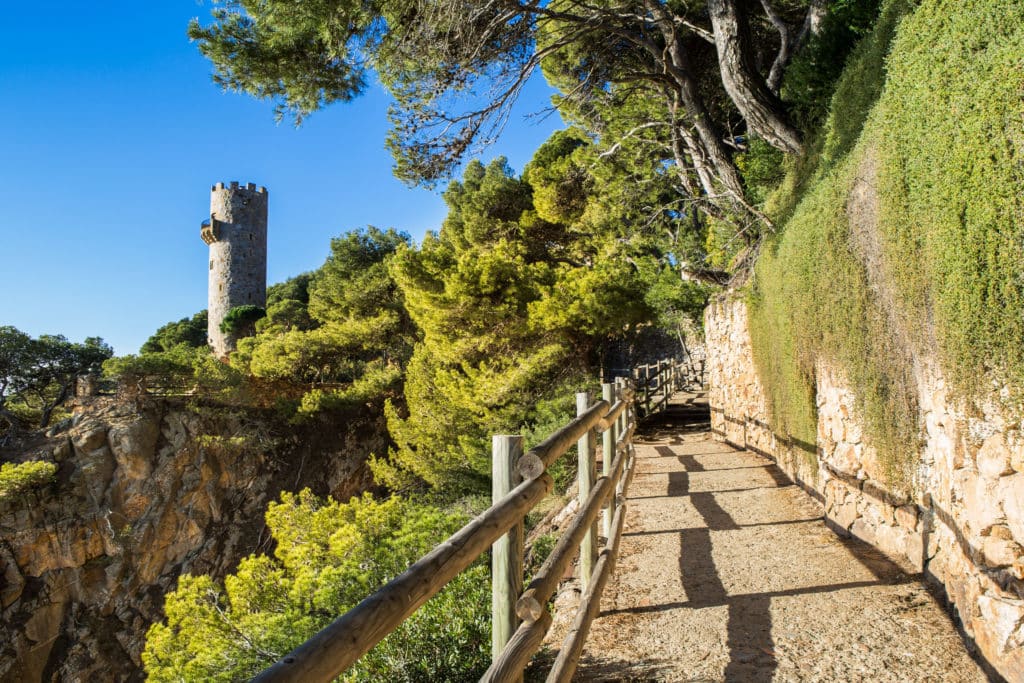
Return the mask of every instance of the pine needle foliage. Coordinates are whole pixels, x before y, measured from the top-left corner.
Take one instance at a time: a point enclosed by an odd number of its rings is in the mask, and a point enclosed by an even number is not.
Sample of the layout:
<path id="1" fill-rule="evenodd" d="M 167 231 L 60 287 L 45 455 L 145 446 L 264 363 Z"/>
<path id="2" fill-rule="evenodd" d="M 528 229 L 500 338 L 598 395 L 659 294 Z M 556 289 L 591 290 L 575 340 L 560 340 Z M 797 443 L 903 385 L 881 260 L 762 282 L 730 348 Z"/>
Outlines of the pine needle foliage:
<path id="1" fill-rule="evenodd" d="M 254 555 L 242 559 L 237 570 L 220 582 L 209 576 L 182 575 L 176 590 L 166 597 L 167 622 L 151 626 L 142 658 L 150 681 L 245 681 L 270 665 L 396 575 L 467 521 L 463 516 L 397 497 L 377 502 L 367 494 L 344 503 L 320 500 L 306 490 L 298 494 L 283 493 L 281 500 L 268 508 L 266 521 L 277 544 L 274 556 Z M 479 563 L 463 573 L 340 677 L 342 681 L 476 681 L 489 664 L 489 592 L 485 566 Z"/>

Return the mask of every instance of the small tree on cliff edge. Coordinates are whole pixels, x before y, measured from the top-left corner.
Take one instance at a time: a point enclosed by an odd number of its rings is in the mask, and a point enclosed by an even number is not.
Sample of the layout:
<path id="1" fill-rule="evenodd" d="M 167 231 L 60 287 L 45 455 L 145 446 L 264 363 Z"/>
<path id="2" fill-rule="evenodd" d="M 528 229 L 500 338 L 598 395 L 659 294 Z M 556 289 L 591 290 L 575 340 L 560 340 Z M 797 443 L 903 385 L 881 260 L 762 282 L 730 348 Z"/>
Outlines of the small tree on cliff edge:
<path id="1" fill-rule="evenodd" d="M 100 371 L 103 361 L 112 356 L 113 350 L 100 337 L 89 337 L 82 343 L 69 342 L 63 335 L 40 335 L 36 340 L 12 326 L 0 326 L 0 429 L 7 434 L 25 420 L 26 414 L 38 417 L 38 426 L 42 428 L 48 425 L 54 409 L 71 396 L 77 378 L 81 375 Z"/>

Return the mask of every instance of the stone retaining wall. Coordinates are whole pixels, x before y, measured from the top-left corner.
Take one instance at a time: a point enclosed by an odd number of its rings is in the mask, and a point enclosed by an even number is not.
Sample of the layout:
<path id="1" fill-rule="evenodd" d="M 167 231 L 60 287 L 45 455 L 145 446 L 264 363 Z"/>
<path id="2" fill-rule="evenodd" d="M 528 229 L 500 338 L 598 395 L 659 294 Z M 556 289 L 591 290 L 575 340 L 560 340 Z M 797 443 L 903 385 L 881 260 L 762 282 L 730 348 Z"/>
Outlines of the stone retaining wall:
<path id="1" fill-rule="evenodd" d="M 945 381 L 935 362 L 920 359 L 915 366 L 923 444 L 916 469 L 914 490 L 910 495 L 896 493 L 885 486 L 876 452 L 863 439 L 863 424 L 853 395 L 840 368 L 821 363 L 816 369 L 817 437 L 816 444 L 793 443 L 772 431 L 766 396 L 753 360 L 746 307 L 741 300 L 725 296 L 708 306 L 705 316 L 712 428 L 718 438 L 774 459 L 784 471 L 822 504 L 827 523 L 838 533 L 858 537 L 897 561 L 907 564 L 943 588 L 964 629 L 993 668 L 1011 681 L 1024 681 L 1024 439 L 1020 424 L 1007 424 L 994 408 L 972 416 L 948 399 Z"/>

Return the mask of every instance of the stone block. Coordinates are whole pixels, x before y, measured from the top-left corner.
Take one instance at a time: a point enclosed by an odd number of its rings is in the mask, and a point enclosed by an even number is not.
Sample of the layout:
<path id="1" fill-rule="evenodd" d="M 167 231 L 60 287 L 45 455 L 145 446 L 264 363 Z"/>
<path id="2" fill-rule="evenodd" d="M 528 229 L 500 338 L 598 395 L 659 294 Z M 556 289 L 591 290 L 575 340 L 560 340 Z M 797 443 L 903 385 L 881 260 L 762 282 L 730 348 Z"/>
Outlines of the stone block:
<path id="1" fill-rule="evenodd" d="M 829 517 L 835 525 L 845 530 L 850 530 L 851 527 L 858 518 L 856 505 L 852 503 L 847 503 L 835 507 Z"/>
<path id="2" fill-rule="evenodd" d="M 900 527 L 913 532 L 917 528 L 918 512 L 916 505 L 905 505 L 895 509 L 895 518 L 897 523 Z"/>
<path id="3" fill-rule="evenodd" d="M 981 554 L 987 566 L 992 567 L 1010 566 L 1020 559 L 1024 553 L 1020 545 L 1011 540 L 992 536 L 982 538 Z"/>
<path id="4" fill-rule="evenodd" d="M 876 547 L 889 557 L 894 559 L 907 558 L 910 556 L 908 545 L 908 532 L 898 527 L 887 525 L 880 525 L 875 528 L 875 541 Z"/>
<path id="5" fill-rule="evenodd" d="M 876 528 L 872 526 L 863 517 L 859 517 L 853 523 L 850 528 L 850 532 L 853 536 L 870 545 L 876 545 L 877 540 L 876 533 Z"/>
<path id="6" fill-rule="evenodd" d="M 854 444 L 860 444 L 863 440 L 863 422 L 854 415 L 845 422 L 845 440 Z"/>
<path id="7" fill-rule="evenodd" d="M 1000 481 L 999 488 L 1003 502 L 1003 508 L 1005 512 L 1007 524 L 1015 540 L 1024 546 L 1024 473 L 1019 473 L 1008 477 L 1003 477 Z"/>
<path id="8" fill-rule="evenodd" d="M 1000 503 L 995 484 L 979 477 L 973 472 L 969 470 L 962 470 L 957 479 L 962 492 L 964 509 L 968 523 L 975 534 L 982 534 L 993 525 L 1003 522 L 1005 518 Z"/>
<path id="9" fill-rule="evenodd" d="M 1002 434 L 998 433 L 991 436 L 984 441 L 976 456 L 976 462 L 979 474 L 983 477 L 993 481 L 1005 474 L 1011 474 L 1013 471 L 1010 465 L 1010 453 Z"/>
<path id="10" fill-rule="evenodd" d="M 1011 469 L 1016 472 L 1024 472 L 1024 440 L 1018 436 L 1013 448 L 1011 449 L 1010 464 Z"/>
<path id="11" fill-rule="evenodd" d="M 860 468 L 859 457 L 860 451 L 860 447 L 847 442 L 841 442 L 836 445 L 835 449 L 827 459 L 838 471 L 849 474 L 855 475 Z"/>
<path id="12" fill-rule="evenodd" d="M 973 621 L 975 637 L 983 652 L 995 654 L 1008 654 L 1021 647 L 1018 641 L 1018 627 L 1024 618 L 1024 601 L 980 595 L 977 602 L 979 614 Z"/>
<path id="13" fill-rule="evenodd" d="M 905 552 L 907 559 L 915 571 L 921 572 L 924 568 L 925 556 L 925 551 L 923 534 L 915 532 L 909 532 L 905 539 Z"/>

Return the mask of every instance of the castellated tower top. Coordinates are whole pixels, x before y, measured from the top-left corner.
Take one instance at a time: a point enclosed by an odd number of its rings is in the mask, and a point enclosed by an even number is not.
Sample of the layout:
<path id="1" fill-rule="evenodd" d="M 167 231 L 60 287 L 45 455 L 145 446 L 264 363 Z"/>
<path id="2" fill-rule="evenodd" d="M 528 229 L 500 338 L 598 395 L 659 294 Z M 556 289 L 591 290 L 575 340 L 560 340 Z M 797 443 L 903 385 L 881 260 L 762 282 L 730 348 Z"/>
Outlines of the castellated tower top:
<path id="1" fill-rule="evenodd" d="M 240 306 L 249 305 L 264 308 L 266 304 L 266 266 L 268 195 L 266 188 L 250 183 L 243 187 L 236 180 L 227 186 L 223 183 L 214 184 L 211 189 L 210 219 L 202 223 L 200 236 L 210 248 L 208 308 L 208 341 L 216 355 L 224 358 L 234 349 L 238 338 L 244 335 L 245 330 L 221 331 L 221 325 L 230 310 Z"/>

